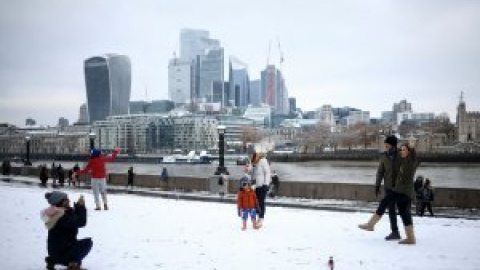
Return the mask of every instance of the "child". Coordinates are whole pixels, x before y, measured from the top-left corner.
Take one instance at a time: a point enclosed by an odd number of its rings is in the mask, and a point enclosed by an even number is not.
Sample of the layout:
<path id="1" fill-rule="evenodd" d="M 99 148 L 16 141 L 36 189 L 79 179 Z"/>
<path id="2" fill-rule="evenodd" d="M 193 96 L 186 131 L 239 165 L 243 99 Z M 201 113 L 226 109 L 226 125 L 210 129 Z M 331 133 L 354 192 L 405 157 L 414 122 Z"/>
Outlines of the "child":
<path id="1" fill-rule="evenodd" d="M 242 181 L 242 186 L 241 190 L 237 194 L 237 204 L 238 216 L 242 218 L 242 230 L 246 230 L 247 226 L 246 224 L 249 214 L 251 219 L 254 229 L 258 229 L 256 218 L 256 209 L 258 205 L 257 198 L 255 192 L 250 185 L 250 181 Z"/>

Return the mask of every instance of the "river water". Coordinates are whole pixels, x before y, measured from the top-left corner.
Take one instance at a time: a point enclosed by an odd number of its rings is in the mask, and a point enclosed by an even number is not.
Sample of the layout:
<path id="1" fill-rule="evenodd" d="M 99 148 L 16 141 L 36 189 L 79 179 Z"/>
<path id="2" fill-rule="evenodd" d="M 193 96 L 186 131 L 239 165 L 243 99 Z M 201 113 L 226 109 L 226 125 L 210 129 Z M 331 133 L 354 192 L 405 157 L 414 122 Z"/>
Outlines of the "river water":
<path id="1" fill-rule="evenodd" d="M 312 161 L 310 162 L 284 163 L 272 163 L 272 169 L 276 170 L 281 181 L 324 182 L 339 183 L 351 183 L 374 184 L 375 178 L 378 163 L 374 161 Z M 417 171 L 417 175 L 422 175 L 432 181 L 433 186 L 446 187 L 455 187 L 480 189 L 480 164 L 476 163 L 422 163 Z M 131 163 L 117 162 L 108 164 L 108 171 L 116 173 L 126 173 L 129 167 L 133 166 L 136 174 L 159 175 L 163 167 L 166 167 L 170 176 L 183 176 L 208 177 L 214 174 L 217 164 L 200 165 L 174 164 L 161 164 Z M 226 166 L 233 179 L 238 179 L 243 175 L 242 166 L 227 163 Z M 64 168 L 69 169 L 76 163 L 74 162 L 60 162 Z M 49 168 L 52 161 L 40 161 L 33 164 L 35 166 L 42 164 L 47 164 Z M 87 162 L 78 162 L 81 167 L 85 166 Z"/>

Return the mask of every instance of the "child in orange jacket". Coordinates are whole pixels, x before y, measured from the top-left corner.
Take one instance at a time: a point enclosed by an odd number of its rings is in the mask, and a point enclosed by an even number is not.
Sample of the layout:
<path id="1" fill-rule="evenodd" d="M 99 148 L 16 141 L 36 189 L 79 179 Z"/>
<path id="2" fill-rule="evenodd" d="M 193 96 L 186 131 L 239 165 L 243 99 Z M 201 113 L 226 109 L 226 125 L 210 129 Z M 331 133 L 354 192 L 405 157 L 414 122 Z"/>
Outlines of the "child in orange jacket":
<path id="1" fill-rule="evenodd" d="M 242 230 L 246 230 L 247 226 L 247 221 L 249 214 L 251 219 L 254 229 L 258 229 L 256 218 L 256 209 L 258 205 L 257 198 L 255 192 L 251 187 L 250 181 L 242 181 L 242 188 L 238 191 L 237 196 L 237 206 L 238 216 L 242 218 Z"/>

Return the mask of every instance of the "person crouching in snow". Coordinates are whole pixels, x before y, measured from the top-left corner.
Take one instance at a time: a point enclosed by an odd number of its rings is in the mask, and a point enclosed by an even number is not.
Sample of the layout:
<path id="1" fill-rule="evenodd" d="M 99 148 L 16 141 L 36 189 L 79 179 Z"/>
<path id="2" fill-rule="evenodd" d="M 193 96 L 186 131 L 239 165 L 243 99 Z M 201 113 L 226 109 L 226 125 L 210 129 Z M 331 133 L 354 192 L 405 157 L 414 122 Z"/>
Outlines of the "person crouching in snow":
<path id="1" fill-rule="evenodd" d="M 72 209 L 67 194 L 59 191 L 53 191 L 44 195 L 50 206 L 41 212 L 41 217 L 48 231 L 47 245 L 48 255 L 45 259 L 48 270 L 54 270 L 55 264 L 59 264 L 67 266 L 67 270 L 82 270 L 81 265 L 83 260 L 91 250 L 93 244 L 91 238 L 77 240 L 78 229 L 85 226 L 87 222 L 87 215 L 83 196 L 82 195 Z"/>
<path id="2" fill-rule="evenodd" d="M 251 219 L 254 229 L 258 229 L 256 218 L 256 209 L 258 205 L 256 194 L 254 190 L 252 189 L 249 181 L 242 181 L 242 188 L 238 191 L 237 196 L 237 206 L 238 216 L 242 218 L 242 230 L 246 230 L 247 226 L 247 221 L 249 214 Z"/>
<path id="3" fill-rule="evenodd" d="M 114 160 L 120 152 L 120 148 L 115 148 L 111 156 L 106 157 L 102 155 L 100 149 L 91 149 L 90 154 L 90 158 L 85 168 L 74 173 L 74 177 L 79 174 L 84 174 L 91 171 L 91 181 L 95 202 L 96 206 L 95 210 L 101 210 L 100 204 L 99 193 L 101 193 L 104 206 L 104 210 L 108 210 L 107 195 L 107 188 L 106 177 L 107 173 L 105 164 Z"/>

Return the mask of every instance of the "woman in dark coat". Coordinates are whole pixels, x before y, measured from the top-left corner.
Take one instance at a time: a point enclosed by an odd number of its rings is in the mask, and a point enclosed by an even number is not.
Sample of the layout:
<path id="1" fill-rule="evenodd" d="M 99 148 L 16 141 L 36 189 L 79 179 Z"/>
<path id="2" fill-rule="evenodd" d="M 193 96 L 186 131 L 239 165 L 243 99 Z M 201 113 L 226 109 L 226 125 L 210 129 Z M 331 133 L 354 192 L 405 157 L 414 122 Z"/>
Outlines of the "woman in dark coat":
<path id="1" fill-rule="evenodd" d="M 50 206 L 41 213 L 42 218 L 48 230 L 47 248 L 49 256 L 45 258 L 47 265 L 47 269 L 52 270 L 56 264 L 68 266 L 67 270 L 81 270 L 82 261 L 90 251 L 92 246 L 92 240 L 88 238 L 77 240 L 78 229 L 85 226 L 87 221 L 87 215 L 83 196 L 82 195 L 72 209 L 67 194 L 59 191 L 44 194 Z"/>
<path id="2" fill-rule="evenodd" d="M 41 184 L 43 187 L 47 187 L 46 186 L 48 179 L 48 171 L 45 165 L 41 167 L 39 178 L 40 178 Z"/>
<path id="3" fill-rule="evenodd" d="M 404 225 L 407 238 L 399 242 L 401 244 L 415 244 L 416 241 L 413 226 L 413 222 L 411 212 L 411 205 L 412 201 L 415 197 L 414 190 L 414 176 L 419 165 L 419 162 L 416 157 L 416 153 L 414 148 L 410 147 L 408 143 L 406 143 L 401 145 L 400 151 L 401 153 L 401 159 L 400 168 L 395 182 L 395 186 L 393 190 L 395 193 L 395 201 L 398 207 L 399 213 Z"/>

